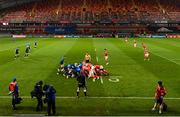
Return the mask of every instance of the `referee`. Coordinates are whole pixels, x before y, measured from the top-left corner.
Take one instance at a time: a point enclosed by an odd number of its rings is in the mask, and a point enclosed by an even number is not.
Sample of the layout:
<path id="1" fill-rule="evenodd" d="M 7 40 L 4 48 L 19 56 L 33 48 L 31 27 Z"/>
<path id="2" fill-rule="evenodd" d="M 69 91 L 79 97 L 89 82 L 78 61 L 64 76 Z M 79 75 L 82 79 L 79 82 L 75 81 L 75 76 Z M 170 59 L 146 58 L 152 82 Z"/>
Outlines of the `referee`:
<path id="1" fill-rule="evenodd" d="M 83 88 L 84 94 L 86 97 L 87 95 L 87 91 L 86 82 L 86 78 L 85 74 L 81 71 L 79 71 L 77 77 L 77 83 L 78 81 L 77 90 L 77 96 L 79 99 L 79 93 L 81 88 Z"/>

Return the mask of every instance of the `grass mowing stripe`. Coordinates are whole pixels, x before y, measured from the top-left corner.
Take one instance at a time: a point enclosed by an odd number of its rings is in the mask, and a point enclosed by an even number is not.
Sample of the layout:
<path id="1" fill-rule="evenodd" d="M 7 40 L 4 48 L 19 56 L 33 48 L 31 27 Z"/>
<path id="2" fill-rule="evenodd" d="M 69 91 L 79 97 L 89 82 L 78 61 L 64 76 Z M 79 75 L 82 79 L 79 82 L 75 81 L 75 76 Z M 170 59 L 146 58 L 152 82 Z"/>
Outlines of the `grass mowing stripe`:
<path id="1" fill-rule="evenodd" d="M 153 59 L 149 61 L 144 61 L 143 59 L 143 50 L 139 48 L 134 48 L 132 44 L 131 45 L 127 44 L 129 45 L 123 45 L 119 46 L 119 50 L 120 49 L 140 65 L 144 68 L 144 70 L 148 71 L 150 73 L 144 73 L 144 75 L 143 80 L 139 79 L 138 83 L 141 82 L 145 84 L 146 85 L 141 85 L 141 87 L 145 88 L 146 90 L 143 91 L 145 92 L 143 93 L 150 92 L 150 89 L 149 89 L 150 87 L 154 87 L 153 84 L 156 85 L 158 80 L 163 80 L 165 84 L 168 89 L 168 95 L 172 96 L 173 97 L 179 97 L 179 93 L 178 86 L 179 79 L 176 77 L 179 76 L 179 72 L 178 72 L 180 68 L 179 65 L 173 63 L 156 55 L 153 54 L 153 52 L 151 58 Z M 114 40 L 113 42 L 116 46 L 118 40 Z M 154 75 L 151 78 L 150 74 Z M 170 77 L 173 80 L 169 80 Z M 141 76 L 137 76 L 140 78 L 141 78 Z M 168 69 L 173 69 L 173 71 L 171 70 Z M 147 84 L 148 85 L 150 86 L 147 87 Z M 150 45 L 149 49 L 151 47 Z M 137 88 L 137 87 L 138 86 L 134 87 Z M 146 87 L 148 88 L 147 89 L 146 88 L 144 87 Z M 140 56 L 141 54 L 142 56 Z M 175 74 L 176 72 L 176 76 Z M 148 80 L 148 84 L 147 82 Z"/>
<path id="2" fill-rule="evenodd" d="M 159 54 L 152 51 L 149 51 L 155 55 L 167 60 L 180 66 L 180 63 L 178 63 L 173 60 L 169 59 L 166 57 L 162 56 Z"/>
<path id="3" fill-rule="evenodd" d="M 42 80 L 46 82 L 44 83 L 49 83 L 45 80 L 47 77 L 51 79 L 56 80 L 57 77 L 49 77 L 49 73 L 50 75 L 53 71 L 55 75 L 56 73 L 56 68 L 61 56 L 61 54 L 65 53 L 72 45 L 73 43 L 73 41 L 65 40 L 55 40 L 51 39 L 53 40 L 49 40 L 45 41 L 48 43 L 40 43 L 41 47 L 42 48 L 37 48 L 38 50 L 33 51 L 29 58 L 25 59 L 23 57 L 16 60 L 14 60 L 14 62 L 9 63 L 3 66 L 2 65 L 0 69 L 1 73 L 1 80 L 0 78 L 1 83 L 0 87 L 7 87 L 13 76 L 15 76 L 17 77 L 21 92 L 20 91 L 21 95 L 27 95 L 27 91 L 29 93 L 33 88 L 36 82 L 37 82 L 40 80 Z M 2 89 L 0 93 L 2 95 L 6 93 L 7 93 L 7 88 L 0 88 Z M 66 45 L 66 48 L 60 48 L 64 45 Z M 12 66 L 14 67 L 9 67 Z M 16 69 L 13 68 L 15 67 Z M 3 80 L 6 79 L 8 80 Z"/>

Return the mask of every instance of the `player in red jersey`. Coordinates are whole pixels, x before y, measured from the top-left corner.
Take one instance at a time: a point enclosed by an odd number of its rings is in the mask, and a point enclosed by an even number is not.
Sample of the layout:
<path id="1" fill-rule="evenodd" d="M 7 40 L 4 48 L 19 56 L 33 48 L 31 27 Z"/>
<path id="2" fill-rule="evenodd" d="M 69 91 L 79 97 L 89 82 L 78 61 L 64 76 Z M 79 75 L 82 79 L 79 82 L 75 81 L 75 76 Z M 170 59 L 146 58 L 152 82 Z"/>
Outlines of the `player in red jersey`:
<path id="1" fill-rule="evenodd" d="M 158 84 L 156 88 L 155 95 L 155 103 L 152 109 L 153 111 L 156 110 L 157 107 L 159 107 L 159 114 L 161 114 L 163 110 L 163 99 L 167 92 L 166 91 L 165 87 L 163 85 L 162 81 L 158 81 Z"/>
<path id="2" fill-rule="evenodd" d="M 142 44 L 143 49 L 147 48 L 147 47 L 143 41 Z"/>
<path id="3" fill-rule="evenodd" d="M 126 35 L 125 40 L 126 44 L 128 41 L 128 37 Z"/>
<path id="4" fill-rule="evenodd" d="M 104 52 L 104 57 L 106 65 L 108 65 L 109 64 L 108 59 L 108 51 L 105 47 Z"/>
<path id="5" fill-rule="evenodd" d="M 150 55 L 148 50 L 147 47 L 144 42 L 142 42 L 142 46 L 144 50 L 144 60 L 150 60 L 149 55 Z"/>
<path id="6" fill-rule="evenodd" d="M 110 75 L 109 74 L 106 70 L 105 71 L 102 65 L 95 65 L 95 70 L 98 76 L 106 75 Z"/>
<path id="7" fill-rule="evenodd" d="M 90 63 L 91 61 L 91 55 L 88 53 L 87 52 L 84 59 L 85 63 Z"/>
<path id="8" fill-rule="evenodd" d="M 99 77 L 101 75 L 101 71 L 102 65 L 94 65 L 95 69 L 96 72 Z"/>
<path id="9" fill-rule="evenodd" d="M 137 43 L 135 39 L 134 41 L 134 44 L 133 45 L 135 49 L 137 47 Z"/>
<path id="10" fill-rule="evenodd" d="M 144 50 L 144 61 L 147 60 L 149 61 L 150 60 L 149 55 L 149 53 L 146 47 Z"/>
<path id="11" fill-rule="evenodd" d="M 90 68 L 87 64 L 83 64 L 82 67 L 83 74 L 84 72 L 87 78 L 89 75 Z"/>

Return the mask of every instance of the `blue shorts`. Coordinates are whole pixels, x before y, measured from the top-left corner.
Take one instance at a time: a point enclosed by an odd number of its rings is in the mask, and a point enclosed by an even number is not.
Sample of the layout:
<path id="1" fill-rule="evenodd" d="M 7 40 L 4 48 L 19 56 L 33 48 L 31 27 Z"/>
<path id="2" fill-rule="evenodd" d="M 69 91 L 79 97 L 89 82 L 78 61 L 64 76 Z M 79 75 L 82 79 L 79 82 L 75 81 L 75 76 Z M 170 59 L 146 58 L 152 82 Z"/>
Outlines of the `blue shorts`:
<path id="1" fill-rule="evenodd" d="M 161 105 L 163 102 L 163 98 L 158 98 L 157 100 L 156 98 L 156 103 Z"/>

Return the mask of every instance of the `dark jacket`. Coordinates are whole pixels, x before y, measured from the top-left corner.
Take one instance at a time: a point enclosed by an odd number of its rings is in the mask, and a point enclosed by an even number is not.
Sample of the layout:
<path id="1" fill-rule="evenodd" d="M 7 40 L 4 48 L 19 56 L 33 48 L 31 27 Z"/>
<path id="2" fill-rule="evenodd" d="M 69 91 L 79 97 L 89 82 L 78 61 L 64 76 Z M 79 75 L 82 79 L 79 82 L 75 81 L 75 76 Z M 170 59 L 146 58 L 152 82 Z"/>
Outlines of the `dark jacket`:
<path id="1" fill-rule="evenodd" d="M 46 92 L 47 100 L 48 101 L 55 101 L 56 95 L 55 96 L 56 92 L 57 91 L 53 88 L 55 87 L 50 86 L 47 90 Z"/>

